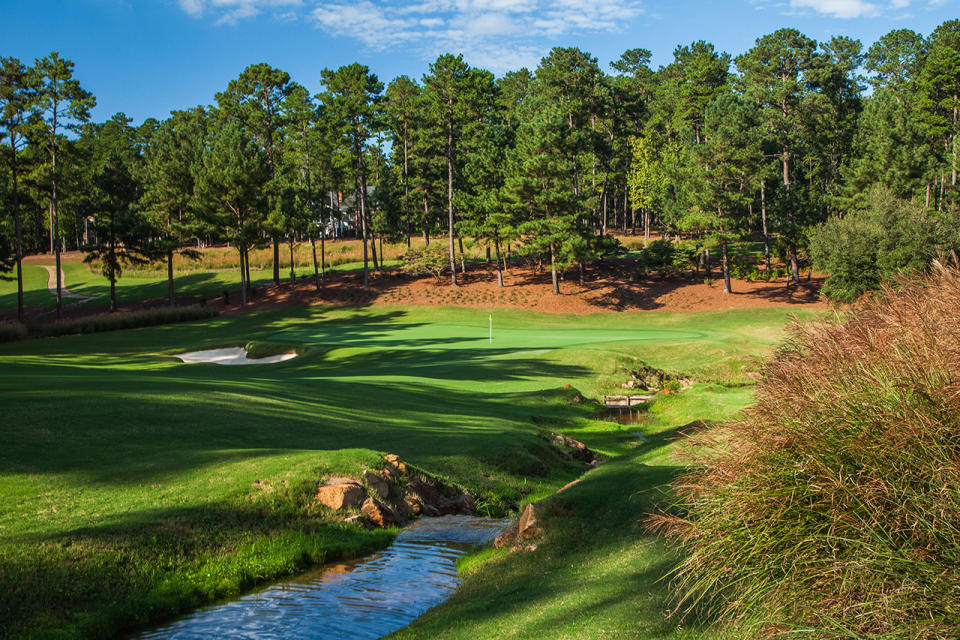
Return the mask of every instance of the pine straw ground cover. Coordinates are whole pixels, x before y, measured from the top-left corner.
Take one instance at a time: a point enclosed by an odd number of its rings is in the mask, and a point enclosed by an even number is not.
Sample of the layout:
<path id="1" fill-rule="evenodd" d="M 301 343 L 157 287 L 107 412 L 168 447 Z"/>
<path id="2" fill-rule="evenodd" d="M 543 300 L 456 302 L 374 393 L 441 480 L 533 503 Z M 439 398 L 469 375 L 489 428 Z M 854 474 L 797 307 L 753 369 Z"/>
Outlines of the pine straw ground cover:
<path id="1" fill-rule="evenodd" d="M 863 301 L 846 321 L 793 325 L 786 344 L 765 368 L 754 406 L 739 420 L 695 434 L 689 443 L 696 467 L 673 484 L 678 499 L 670 513 L 653 517 L 649 524 L 673 537 L 687 553 L 674 576 L 681 611 L 697 609 L 713 612 L 732 638 L 787 637 L 898 639 L 943 639 L 960 637 L 960 322 L 960 270 L 938 267 L 932 275 L 884 289 L 875 299 Z"/>

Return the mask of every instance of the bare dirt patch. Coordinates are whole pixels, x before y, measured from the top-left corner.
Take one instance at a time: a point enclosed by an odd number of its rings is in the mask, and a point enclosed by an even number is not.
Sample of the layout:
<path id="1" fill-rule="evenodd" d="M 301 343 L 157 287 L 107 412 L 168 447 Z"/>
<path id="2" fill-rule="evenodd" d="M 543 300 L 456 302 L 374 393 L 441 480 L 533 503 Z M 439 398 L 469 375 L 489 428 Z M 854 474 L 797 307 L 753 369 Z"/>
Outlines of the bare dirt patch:
<path id="1" fill-rule="evenodd" d="M 481 265 L 468 265 L 467 277 L 460 277 L 462 284 L 454 289 L 446 279 L 439 282 L 434 277 L 412 277 L 396 272 L 386 272 L 379 276 L 372 272 L 368 289 L 361 288 L 359 274 L 336 275 L 328 277 L 326 287 L 317 292 L 312 278 L 298 280 L 295 291 L 287 280 L 278 286 L 259 287 L 248 311 L 292 304 L 455 306 L 479 308 L 497 307 L 525 309 L 551 313 L 585 314 L 603 312 L 675 311 L 680 312 L 771 307 L 830 308 L 818 297 L 823 278 L 803 279 L 800 285 L 789 285 L 785 279 L 768 282 L 733 281 L 733 293 L 724 294 L 719 278 L 707 285 L 703 274 L 632 280 L 623 272 L 629 270 L 628 265 L 609 263 L 589 270 L 582 285 L 575 271 L 567 272 L 561 282 L 561 296 L 551 295 L 550 272 L 537 273 L 530 269 L 512 269 L 504 277 L 505 287 L 498 288 L 494 271 Z M 239 304 L 223 308 L 226 313 L 240 311 Z"/>

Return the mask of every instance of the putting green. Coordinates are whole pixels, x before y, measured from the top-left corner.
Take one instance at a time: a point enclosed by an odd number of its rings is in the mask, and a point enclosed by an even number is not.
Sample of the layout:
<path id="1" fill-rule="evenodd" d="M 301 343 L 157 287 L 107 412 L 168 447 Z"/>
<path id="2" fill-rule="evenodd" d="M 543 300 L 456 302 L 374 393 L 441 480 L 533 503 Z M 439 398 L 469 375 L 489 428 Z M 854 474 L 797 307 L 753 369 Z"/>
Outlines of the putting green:
<path id="1" fill-rule="evenodd" d="M 489 349 L 554 349 L 591 344 L 646 341 L 685 342 L 705 339 L 706 334 L 697 331 L 662 329 L 613 330 L 584 328 L 572 330 L 547 327 L 540 329 L 494 328 L 492 341 L 490 337 L 489 325 L 427 323 L 400 324 L 396 323 L 364 324 L 326 322 L 315 326 L 290 329 L 274 334 L 268 339 L 283 342 L 294 342 L 306 345 L 325 345 L 391 348 L 407 350 Z"/>

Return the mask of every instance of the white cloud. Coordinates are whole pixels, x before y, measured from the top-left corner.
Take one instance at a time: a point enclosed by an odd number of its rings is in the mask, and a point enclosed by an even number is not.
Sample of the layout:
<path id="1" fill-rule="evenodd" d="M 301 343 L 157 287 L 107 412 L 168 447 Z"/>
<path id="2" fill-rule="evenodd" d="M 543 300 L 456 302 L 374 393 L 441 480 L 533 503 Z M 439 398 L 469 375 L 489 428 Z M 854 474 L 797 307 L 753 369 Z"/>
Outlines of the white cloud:
<path id="1" fill-rule="evenodd" d="M 380 51 L 407 46 L 427 59 L 446 51 L 463 54 L 473 64 L 499 72 L 523 66 L 535 66 L 556 39 L 562 36 L 587 32 L 594 33 L 618 32 L 628 27 L 632 20 L 643 13 L 640 0 L 418 0 L 409 3 L 398 0 L 177 0 L 183 11 L 196 18 L 209 16 L 218 24 L 232 24 L 271 10 L 275 19 L 288 21 L 299 17 L 334 36 L 352 39 L 371 49 Z"/>
<path id="2" fill-rule="evenodd" d="M 790 0 L 790 8 L 795 9 L 810 9 L 831 17 L 847 19 L 876 16 L 881 12 L 875 3 L 864 0 Z M 903 0 L 894 0 L 894 4 L 900 4 L 904 7 Z"/>
<path id="3" fill-rule="evenodd" d="M 302 6 L 304 0 L 178 0 L 181 9 L 193 17 L 198 18 L 208 14 L 216 17 L 215 24 L 234 24 L 240 20 L 257 16 L 265 9 L 295 8 Z M 279 18 L 289 20 L 291 16 L 290 11 L 283 11 L 276 14 Z"/>
<path id="4" fill-rule="evenodd" d="M 315 25 L 333 35 L 353 38 L 376 50 L 384 50 L 399 46 L 412 46 L 427 58 L 445 51 L 461 53 L 473 64 L 499 72 L 524 66 L 534 66 L 549 47 L 547 42 L 565 34 L 584 32 L 619 32 L 644 11 L 637 0 L 505 0 L 421 0 L 415 3 L 398 5 L 382 0 L 361 0 L 357 3 L 338 2 L 322 4 L 311 11 L 310 16 Z"/>

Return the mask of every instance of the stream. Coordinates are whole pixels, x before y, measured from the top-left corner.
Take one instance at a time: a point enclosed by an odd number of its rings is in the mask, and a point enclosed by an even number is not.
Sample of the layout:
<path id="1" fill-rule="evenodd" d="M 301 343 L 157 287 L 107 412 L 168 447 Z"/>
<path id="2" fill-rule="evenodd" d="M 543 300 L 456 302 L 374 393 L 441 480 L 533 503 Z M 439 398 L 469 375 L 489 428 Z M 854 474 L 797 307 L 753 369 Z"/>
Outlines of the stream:
<path id="1" fill-rule="evenodd" d="M 491 542 L 508 524 L 508 520 L 467 516 L 445 516 L 436 518 L 423 518 L 402 529 L 392 544 L 385 550 L 355 561 L 332 564 L 288 582 L 280 583 L 229 602 L 202 608 L 183 618 L 137 636 L 141 639 L 160 639 L 195 640 L 211 638 L 231 638 L 249 640 L 276 639 L 377 639 L 400 629 L 450 596 L 459 584 L 455 563 L 457 558 L 477 545 Z"/>

